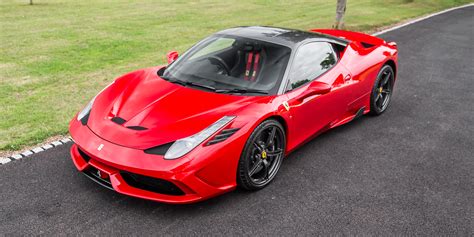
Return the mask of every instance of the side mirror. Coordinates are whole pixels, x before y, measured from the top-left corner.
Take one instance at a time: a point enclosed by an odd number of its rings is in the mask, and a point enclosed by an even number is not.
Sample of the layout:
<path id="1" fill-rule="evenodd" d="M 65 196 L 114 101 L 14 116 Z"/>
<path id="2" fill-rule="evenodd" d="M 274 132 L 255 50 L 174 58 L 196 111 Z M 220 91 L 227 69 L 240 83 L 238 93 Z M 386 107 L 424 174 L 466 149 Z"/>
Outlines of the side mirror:
<path id="1" fill-rule="evenodd" d="M 167 53 L 167 60 L 168 64 L 170 64 L 177 59 L 179 55 L 177 51 L 171 51 Z"/>
<path id="2" fill-rule="evenodd" d="M 318 81 L 314 81 L 309 85 L 308 90 L 312 92 L 313 95 L 321 94 L 325 94 L 330 92 L 331 90 L 331 85 L 328 84 L 323 82 Z"/>
<path id="3" fill-rule="evenodd" d="M 323 82 L 318 81 L 314 81 L 309 85 L 307 89 L 298 96 L 296 98 L 297 100 L 302 101 L 307 98 L 316 95 L 320 95 L 328 93 L 331 91 L 331 85 L 327 84 Z"/>

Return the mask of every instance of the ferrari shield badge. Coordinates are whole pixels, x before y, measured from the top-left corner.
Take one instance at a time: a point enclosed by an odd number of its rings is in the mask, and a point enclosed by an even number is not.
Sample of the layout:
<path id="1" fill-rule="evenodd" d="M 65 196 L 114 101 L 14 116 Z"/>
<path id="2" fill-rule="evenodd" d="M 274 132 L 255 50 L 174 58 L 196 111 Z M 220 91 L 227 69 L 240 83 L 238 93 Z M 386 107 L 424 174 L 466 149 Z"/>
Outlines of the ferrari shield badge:
<path id="1" fill-rule="evenodd" d="M 288 112 L 290 108 L 290 107 L 287 101 L 285 101 L 284 100 L 283 105 Z"/>

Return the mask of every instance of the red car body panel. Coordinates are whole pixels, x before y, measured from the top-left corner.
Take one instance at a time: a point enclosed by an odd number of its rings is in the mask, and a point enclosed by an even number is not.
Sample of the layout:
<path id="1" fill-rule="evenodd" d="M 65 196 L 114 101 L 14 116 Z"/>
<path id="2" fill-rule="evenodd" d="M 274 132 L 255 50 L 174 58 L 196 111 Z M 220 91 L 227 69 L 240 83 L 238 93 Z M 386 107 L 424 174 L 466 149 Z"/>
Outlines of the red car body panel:
<path id="1" fill-rule="evenodd" d="M 317 30 L 313 31 L 345 38 L 349 42 L 336 65 L 315 81 L 331 85 L 331 92 L 321 95 L 312 94 L 311 89 L 314 83 L 309 83 L 287 93 L 261 96 L 245 96 L 215 93 L 177 85 L 159 78 L 157 71 L 162 67 L 156 67 L 139 70 L 120 77 L 109 87 L 104 90 L 96 97 L 86 126 L 75 118 L 70 121 L 70 133 L 75 143 L 71 148 L 71 155 L 75 165 L 80 172 L 93 167 L 110 180 L 111 187 L 118 192 L 140 198 L 169 203 L 190 203 L 199 201 L 236 189 L 236 174 L 241 153 L 250 134 L 261 122 L 271 117 L 278 119 L 285 127 L 287 139 L 286 154 L 290 152 L 324 131 L 351 121 L 360 109 L 364 108 L 363 113 L 369 112 L 371 90 L 380 68 L 387 63 L 397 65 L 397 49 L 395 44 L 386 42 L 381 39 L 360 33 L 336 30 Z M 194 134 L 202 130 L 224 116 L 237 116 L 234 120 L 221 129 L 238 128 L 237 132 L 224 141 L 213 145 L 206 145 L 206 141 L 179 159 L 167 160 L 159 155 L 144 153 L 145 149 L 169 143 Z M 120 174 L 124 171 L 169 181 L 183 191 L 184 195 L 167 195 L 145 190 L 129 185 Z M 120 125 L 109 120 L 117 115 L 127 121 Z M 129 125 L 149 128 L 142 131 L 129 129 Z M 206 140 L 211 140 L 217 133 Z"/>
<path id="2" fill-rule="evenodd" d="M 138 149 L 144 149 L 173 141 L 197 133 L 225 115 L 232 115 L 234 111 L 263 99 L 260 97 L 238 96 L 226 94 L 219 94 L 185 87 L 168 82 L 159 78 L 156 72 L 160 67 L 154 67 L 133 72 L 115 81 L 114 86 L 104 90 L 94 103 L 94 113 L 92 113 L 88 123 L 89 128 L 104 139 L 117 144 Z M 125 123 L 119 126 L 109 119 L 116 116 L 126 119 Z M 131 131 L 128 126 L 142 126 L 150 129 L 143 131 Z M 159 136 L 159 134 L 166 134 L 166 136 Z"/>

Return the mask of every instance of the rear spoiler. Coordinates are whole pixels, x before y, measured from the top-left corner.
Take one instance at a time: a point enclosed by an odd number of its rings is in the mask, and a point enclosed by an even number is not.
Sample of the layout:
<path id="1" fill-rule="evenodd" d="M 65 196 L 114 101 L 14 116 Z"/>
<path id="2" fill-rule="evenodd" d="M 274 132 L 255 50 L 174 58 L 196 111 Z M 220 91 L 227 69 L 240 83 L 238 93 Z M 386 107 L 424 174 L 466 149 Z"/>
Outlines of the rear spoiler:
<path id="1" fill-rule="evenodd" d="M 395 42 L 391 42 L 387 43 L 382 39 L 377 37 L 362 33 L 350 31 L 331 29 L 312 29 L 309 31 L 313 32 L 325 34 L 329 35 L 346 40 L 347 41 L 353 41 L 358 42 L 365 47 L 368 48 L 375 46 L 383 45 L 384 44 L 393 48 L 397 48 L 397 44 Z"/>

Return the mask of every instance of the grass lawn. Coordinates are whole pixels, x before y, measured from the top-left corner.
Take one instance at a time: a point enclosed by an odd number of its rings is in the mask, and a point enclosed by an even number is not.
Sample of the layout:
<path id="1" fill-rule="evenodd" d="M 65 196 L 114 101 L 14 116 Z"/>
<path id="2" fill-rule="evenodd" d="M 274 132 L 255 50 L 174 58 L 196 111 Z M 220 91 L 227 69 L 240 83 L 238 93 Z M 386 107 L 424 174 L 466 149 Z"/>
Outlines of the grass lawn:
<path id="1" fill-rule="evenodd" d="M 272 1 L 268 0 L 252 1 L 184 1 L 178 0 L 162 2 L 122 0 L 95 1 L 35 0 L 36 5 L 28 5 L 29 0 L 0 0 L 0 152 L 15 150 L 42 142 L 49 137 L 57 135 L 67 134 L 67 124 L 74 114 L 80 109 L 103 87 L 122 74 L 139 68 L 152 66 L 164 63 L 166 51 L 177 50 L 181 53 L 197 41 L 214 32 L 228 27 L 244 25 L 264 25 L 288 27 L 302 29 L 331 27 L 334 19 L 336 0 L 286 1 Z M 346 27 L 351 30 L 364 31 L 372 31 L 376 28 L 472 1 L 465 0 L 349 0 L 346 16 Z"/>

